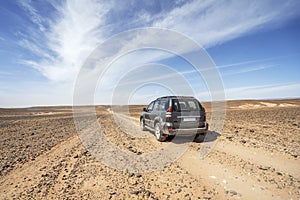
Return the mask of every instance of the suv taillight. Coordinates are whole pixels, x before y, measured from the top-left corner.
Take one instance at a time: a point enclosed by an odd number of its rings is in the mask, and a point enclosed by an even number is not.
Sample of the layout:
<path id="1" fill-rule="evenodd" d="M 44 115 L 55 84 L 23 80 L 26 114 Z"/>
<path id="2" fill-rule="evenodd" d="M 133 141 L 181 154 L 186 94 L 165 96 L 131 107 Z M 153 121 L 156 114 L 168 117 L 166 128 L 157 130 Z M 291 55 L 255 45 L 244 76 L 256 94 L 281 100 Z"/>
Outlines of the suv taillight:
<path id="1" fill-rule="evenodd" d="M 172 107 L 170 107 L 167 109 L 166 116 L 167 117 L 171 117 L 172 113 Z"/>
<path id="2" fill-rule="evenodd" d="M 203 106 L 202 108 L 203 112 L 206 112 L 205 108 Z"/>

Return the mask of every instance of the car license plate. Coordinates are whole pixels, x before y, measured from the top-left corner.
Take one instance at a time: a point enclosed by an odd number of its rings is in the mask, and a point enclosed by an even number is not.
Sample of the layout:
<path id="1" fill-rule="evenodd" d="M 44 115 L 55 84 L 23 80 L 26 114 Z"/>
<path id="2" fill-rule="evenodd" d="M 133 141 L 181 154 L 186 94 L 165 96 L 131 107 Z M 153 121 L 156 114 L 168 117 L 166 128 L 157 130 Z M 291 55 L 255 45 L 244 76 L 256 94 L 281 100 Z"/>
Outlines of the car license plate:
<path id="1" fill-rule="evenodd" d="M 196 121 L 196 118 L 184 118 L 183 121 Z"/>

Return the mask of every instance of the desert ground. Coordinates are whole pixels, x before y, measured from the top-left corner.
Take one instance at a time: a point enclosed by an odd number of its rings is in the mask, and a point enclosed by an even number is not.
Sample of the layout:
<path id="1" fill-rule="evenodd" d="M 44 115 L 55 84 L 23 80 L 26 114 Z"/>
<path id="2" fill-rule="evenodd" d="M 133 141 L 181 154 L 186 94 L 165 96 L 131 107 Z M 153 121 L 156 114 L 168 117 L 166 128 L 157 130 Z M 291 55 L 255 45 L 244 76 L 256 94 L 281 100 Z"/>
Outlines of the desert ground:
<path id="1" fill-rule="evenodd" d="M 202 138 L 189 142 L 189 147 L 181 157 L 163 168 L 143 173 L 135 173 L 117 170 L 106 165 L 94 157 L 92 153 L 83 145 L 74 125 L 72 107 L 39 107 L 12 109 L 0 109 L 0 165 L 0 199 L 300 199 L 300 98 L 289 100 L 274 100 L 264 101 L 260 100 L 228 101 L 224 126 L 222 131 L 210 130 L 207 136 L 209 140 Z M 170 140 L 160 144 L 156 139 L 150 131 L 143 132 L 148 137 L 136 138 L 122 130 L 116 123 L 109 106 L 96 106 L 96 113 L 98 122 L 109 141 L 119 148 L 137 155 L 141 155 L 161 149 L 174 142 Z M 130 106 L 131 119 L 138 126 L 139 114 L 144 106 Z M 211 152 L 202 160 L 199 156 L 199 151 L 204 144 L 215 143 Z M 203 103 L 207 111 L 207 119 L 209 123 L 211 114 L 210 103 Z"/>

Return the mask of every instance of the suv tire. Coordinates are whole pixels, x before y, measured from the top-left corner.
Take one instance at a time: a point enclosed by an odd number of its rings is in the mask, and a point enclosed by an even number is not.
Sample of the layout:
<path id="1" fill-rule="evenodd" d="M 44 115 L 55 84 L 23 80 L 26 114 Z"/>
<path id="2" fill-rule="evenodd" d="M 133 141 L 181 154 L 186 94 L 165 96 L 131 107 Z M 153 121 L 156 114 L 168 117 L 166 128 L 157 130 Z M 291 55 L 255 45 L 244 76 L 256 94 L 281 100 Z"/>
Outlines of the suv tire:
<path id="1" fill-rule="evenodd" d="M 144 123 L 144 119 L 142 117 L 140 120 L 140 126 L 142 131 L 146 131 L 147 130 Z"/>
<path id="2" fill-rule="evenodd" d="M 200 133 L 202 134 L 198 133 L 196 134 L 194 138 L 194 140 L 198 140 L 201 135 L 204 139 L 206 136 L 207 132 L 205 133 Z"/>
<path id="3" fill-rule="evenodd" d="M 161 130 L 160 123 L 156 123 L 155 126 L 154 132 L 157 140 L 161 142 L 162 142 L 166 140 L 166 136 L 164 135 L 163 134 Z"/>
<path id="4" fill-rule="evenodd" d="M 194 140 L 199 140 L 197 139 L 201 136 L 199 135 L 201 134 L 197 133 L 194 138 Z"/>

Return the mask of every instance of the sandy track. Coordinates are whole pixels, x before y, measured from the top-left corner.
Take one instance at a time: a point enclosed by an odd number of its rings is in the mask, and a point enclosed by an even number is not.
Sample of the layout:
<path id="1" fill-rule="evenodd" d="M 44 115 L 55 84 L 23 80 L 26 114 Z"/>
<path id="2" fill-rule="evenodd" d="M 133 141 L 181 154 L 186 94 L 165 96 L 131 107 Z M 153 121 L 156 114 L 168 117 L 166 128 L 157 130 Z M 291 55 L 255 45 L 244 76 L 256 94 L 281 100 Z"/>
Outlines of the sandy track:
<path id="1" fill-rule="evenodd" d="M 180 165 L 189 172 L 196 175 L 210 184 L 229 195 L 235 198 L 250 199 L 278 199 L 299 198 L 299 192 L 299 168 L 300 164 L 299 160 L 289 159 L 280 155 L 271 155 L 267 152 L 260 150 L 246 148 L 242 146 L 225 142 L 219 142 L 207 158 L 200 160 L 199 157 L 199 152 L 192 150 L 188 151 L 180 160 Z"/>
<path id="2" fill-rule="evenodd" d="M 75 131 L 70 110 L 66 108 L 43 108 L 27 110 L 2 110 L 1 131 L 1 156 L 0 199 L 20 198 L 25 199 L 68 199 L 202 199 L 300 199 L 299 140 L 299 108 L 298 101 L 294 100 L 290 102 L 272 102 L 272 107 L 267 105 L 271 102 L 259 103 L 265 108 L 255 109 L 245 109 L 242 102 L 234 102 L 233 109 L 227 111 L 226 123 L 222 135 L 217 135 L 213 132 L 210 132 L 208 143 L 217 140 L 217 144 L 211 153 L 204 159 L 199 159 L 201 146 L 205 144 L 202 140 L 192 142 L 186 153 L 177 160 L 162 169 L 146 173 L 128 173 L 111 169 L 95 159 L 82 145 L 80 140 Z M 135 138 L 134 135 L 127 134 L 116 125 L 111 112 L 102 106 L 97 108 L 98 120 L 107 138 L 120 149 L 139 155 L 150 153 L 164 147 L 173 142 L 158 143 L 150 132 L 146 132 L 139 138 Z M 132 117 L 137 117 L 140 107 L 132 113 Z M 273 105 L 297 105 L 287 107 Z M 44 115 L 40 113 L 48 113 Z"/>
<path id="3" fill-rule="evenodd" d="M 282 172 L 290 174 L 295 177 L 300 177 L 300 169 L 299 171 L 300 162 L 299 160 L 295 160 L 278 153 L 273 154 L 275 153 L 270 154 L 270 153 L 263 150 L 262 150 L 247 148 L 243 146 L 238 144 L 234 144 L 223 142 L 219 142 L 217 146 L 216 145 L 215 150 L 223 152 L 227 154 L 233 155 L 237 157 L 239 157 L 256 164 L 257 166 L 261 166 L 266 168 L 270 168 L 272 167 L 279 172 Z"/>

